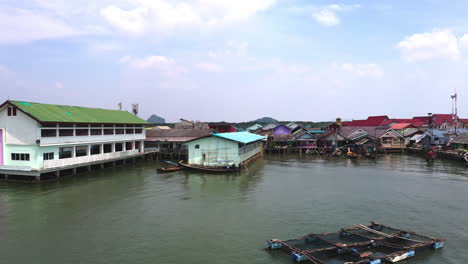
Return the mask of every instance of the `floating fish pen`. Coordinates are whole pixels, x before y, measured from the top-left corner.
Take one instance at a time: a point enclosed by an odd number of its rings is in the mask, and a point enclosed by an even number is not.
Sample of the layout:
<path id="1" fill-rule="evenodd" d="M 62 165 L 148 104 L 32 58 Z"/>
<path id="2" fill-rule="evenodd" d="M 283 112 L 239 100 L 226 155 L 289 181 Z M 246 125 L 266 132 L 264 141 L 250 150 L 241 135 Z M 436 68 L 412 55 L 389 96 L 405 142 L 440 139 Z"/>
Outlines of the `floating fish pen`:
<path id="1" fill-rule="evenodd" d="M 349 228 L 343 228 L 340 232 L 316 234 L 309 234 L 305 236 L 293 239 L 285 240 L 281 240 L 275 239 L 267 241 L 269 249 L 281 249 L 291 254 L 293 258 L 296 262 L 308 261 L 315 264 L 368 264 L 395 263 L 406 259 L 415 256 L 416 251 L 426 248 L 438 249 L 443 247 L 443 243 L 446 239 L 435 238 L 409 231 L 407 231 L 372 222 L 372 224 L 367 226 L 363 225 L 355 225 Z"/>

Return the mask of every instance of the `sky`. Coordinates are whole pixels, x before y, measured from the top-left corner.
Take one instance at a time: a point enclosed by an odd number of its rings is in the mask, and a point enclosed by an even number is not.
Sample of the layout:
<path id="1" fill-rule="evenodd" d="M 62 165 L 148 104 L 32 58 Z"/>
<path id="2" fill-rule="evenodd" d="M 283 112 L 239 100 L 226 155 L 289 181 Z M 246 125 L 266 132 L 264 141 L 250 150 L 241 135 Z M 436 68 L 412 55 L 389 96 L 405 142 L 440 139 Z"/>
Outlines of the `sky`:
<path id="1" fill-rule="evenodd" d="M 457 92 L 459 116 L 468 119 L 468 1 L 462 0 L 378 0 L 335 1 L 315 0 L 102 0 L 96 1 L 74 0 L 0 0 L 0 101 L 14 100 L 115 109 L 120 101 L 124 109 L 131 110 L 131 104 L 139 103 L 139 116 L 145 119 L 154 113 L 173 123 L 183 118 L 190 120 L 242 122 L 268 116 L 281 120 L 328 121 L 340 117 L 346 120 L 365 118 L 370 115 L 387 115 L 393 118 L 404 118 L 432 113 L 451 113 L 451 95 Z"/>

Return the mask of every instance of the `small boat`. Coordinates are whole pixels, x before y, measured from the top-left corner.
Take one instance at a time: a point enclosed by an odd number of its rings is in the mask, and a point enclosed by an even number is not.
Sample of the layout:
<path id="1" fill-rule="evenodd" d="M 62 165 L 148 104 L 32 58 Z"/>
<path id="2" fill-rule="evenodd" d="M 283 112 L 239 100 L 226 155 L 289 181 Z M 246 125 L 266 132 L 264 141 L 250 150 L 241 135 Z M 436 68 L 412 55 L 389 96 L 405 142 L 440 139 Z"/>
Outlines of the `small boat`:
<path id="1" fill-rule="evenodd" d="M 373 153 L 366 152 L 365 155 L 366 158 L 372 159 L 376 159 L 376 154 L 372 152 Z"/>
<path id="2" fill-rule="evenodd" d="M 348 158 L 355 159 L 359 158 L 360 156 L 359 154 L 349 151 L 347 153 Z"/>
<path id="3" fill-rule="evenodd" d="M 184 167 L 178 166 L 174 167 L 167 167 L 159 168 L 156 170 L 160 173 L 164 173 L 177 171 L 184 170 Z"/>
<path id="4" fill-rule="evenodd" d="M 211 166 L 193 165 L 185 163 L 182 161 L 181 160 L 178 164 L 182 167 L 188 169 L 199 171 L 210 172 L 225 172 L 223 173 L 230 172 L 236 172 L 240 170 L 240 167 L 224 166 L 219 167 Z"/>
<path id="5" fill-rule="evenodd" d="M 430 150 L 425 153 L 425 158 L 427 161 L 431 161 L 435 160 L 436 156 L 436 152 L 432 150 Z"/>
<path id="6" fill-rule="evenodd" d="M 468 166 L 468 155 L 465 155 L 464 158 L 465 162 L 465 166 Z"/>

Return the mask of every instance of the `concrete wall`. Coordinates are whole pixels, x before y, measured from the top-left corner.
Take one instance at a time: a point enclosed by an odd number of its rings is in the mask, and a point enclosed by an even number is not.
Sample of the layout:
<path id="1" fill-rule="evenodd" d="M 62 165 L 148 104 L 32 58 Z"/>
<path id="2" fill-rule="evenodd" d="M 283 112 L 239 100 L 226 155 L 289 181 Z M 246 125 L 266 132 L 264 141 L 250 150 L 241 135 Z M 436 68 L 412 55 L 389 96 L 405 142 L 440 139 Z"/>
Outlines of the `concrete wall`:
<path id="1" fill-rule="evenodd" d="M 0 128 L 3 128 L 5 133 L 5 140 L 4 144 L 23 145 L 35 145 L 40 136 L 39 132 L 39 123 L 27 115 L 17 109 L 17 116 L 7 116 L 7 107 L 2 108 L 4 109 L 0 109 Z"/>

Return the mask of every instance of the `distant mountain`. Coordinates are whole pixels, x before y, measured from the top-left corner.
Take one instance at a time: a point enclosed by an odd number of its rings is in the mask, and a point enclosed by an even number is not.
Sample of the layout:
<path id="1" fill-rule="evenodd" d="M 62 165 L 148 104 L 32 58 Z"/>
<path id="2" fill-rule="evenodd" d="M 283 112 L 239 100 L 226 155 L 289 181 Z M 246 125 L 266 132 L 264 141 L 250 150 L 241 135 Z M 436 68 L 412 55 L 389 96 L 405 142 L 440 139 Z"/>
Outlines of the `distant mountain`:
<path id="1" fill-rule="evenodd" d="M 165 123 L 165 119 L 154 114 L 152 116 L 147 119 L 147 123 L 148 122 L 152 124 L 163 124 Z"/>
<path id="2" fill-rule="evenodd" d="M 264 117 L 253 121 L 251 122 L 258 123 L 270 123 L 274 122 L 275 123 L 279 122 L 279 121 L 273 118 L 269 117 Z"/>

